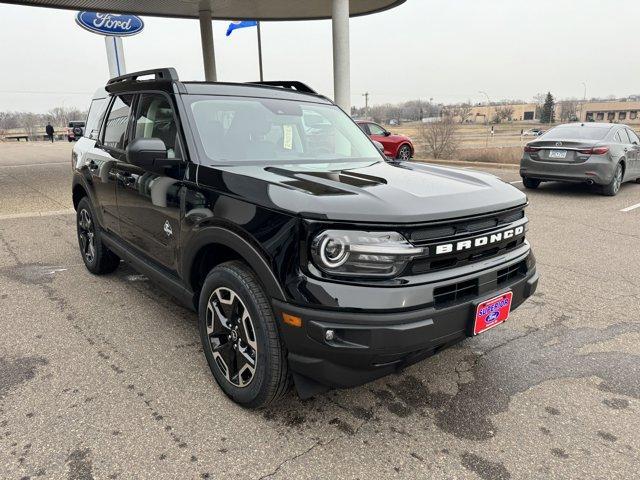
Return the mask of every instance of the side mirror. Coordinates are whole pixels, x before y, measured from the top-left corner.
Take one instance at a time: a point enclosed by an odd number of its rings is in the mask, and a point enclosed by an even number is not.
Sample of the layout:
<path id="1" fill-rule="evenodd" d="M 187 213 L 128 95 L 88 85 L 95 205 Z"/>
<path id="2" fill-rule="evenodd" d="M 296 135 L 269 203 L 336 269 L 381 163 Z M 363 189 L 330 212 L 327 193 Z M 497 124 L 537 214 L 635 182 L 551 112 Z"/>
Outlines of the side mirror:
<path id="1" fill-rule="evenodd" d="M 391 132 L 387 131 L 385 131 L 384 134 L 385 137 L 387 137 L 391 135 Z"/>
<path id="2" fill-rule="evenodd" d="M 167 158 L 167 150 L 163 140 L 156 138 L 138 138 L 129 143 L 126 149 L 126 154 L 127 162 L 148 171 L 162 173 L 167 168 L 181 164 L 181 159 L 171 159 Z"/>

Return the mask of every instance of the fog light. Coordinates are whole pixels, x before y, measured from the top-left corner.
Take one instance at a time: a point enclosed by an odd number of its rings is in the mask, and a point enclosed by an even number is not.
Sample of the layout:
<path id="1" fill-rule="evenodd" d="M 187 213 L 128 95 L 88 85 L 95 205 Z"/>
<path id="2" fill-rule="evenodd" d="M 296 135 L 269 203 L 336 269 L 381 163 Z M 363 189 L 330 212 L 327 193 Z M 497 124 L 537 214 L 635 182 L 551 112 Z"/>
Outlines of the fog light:
<path id="1" fill-rule="evenodd" d="M 328 341 L 333 341 L 335 338 L 335 331 L 333 330 L 327 330 L 325 334 L 325 339 Z"/>

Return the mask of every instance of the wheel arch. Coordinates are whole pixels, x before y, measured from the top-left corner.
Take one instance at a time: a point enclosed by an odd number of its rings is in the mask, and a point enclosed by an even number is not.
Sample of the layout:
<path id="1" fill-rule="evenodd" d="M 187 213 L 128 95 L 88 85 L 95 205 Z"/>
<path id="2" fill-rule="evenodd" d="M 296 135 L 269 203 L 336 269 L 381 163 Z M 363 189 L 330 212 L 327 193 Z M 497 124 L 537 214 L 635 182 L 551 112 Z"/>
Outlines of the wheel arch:
<path id="1" fill-rule="evenodd" d="M 74 209 L 77 210 L 78 205 L 81 199 L 86 196 L 87 198 L 89 195 L 87 190 L 81 183 L 77 182 L 72 186 L 72 198 Z"/>
<path id="2" fill-rule="evenodd" d="M 626 159 L 625 157 L 621 157 L 619 161 L 619 164 L 621 164 L 623 171 L 623 181 L 627 170 Z"/>
<path id="3" fill-rule="evenodd" d="M 182 269 L 183 279 L 194 293 L 194 303 L 197 305 L 200 290 L 206 276 L 212 268 L 227 261 L 234 260 L 244 261 L 254 272 L 271 298 L 284 301 L 286 296 L 279 282 L 262 252 L 239 234 L 222 227 L 213 226 L 204 228 L 185 247 L 182 262 Z"/>

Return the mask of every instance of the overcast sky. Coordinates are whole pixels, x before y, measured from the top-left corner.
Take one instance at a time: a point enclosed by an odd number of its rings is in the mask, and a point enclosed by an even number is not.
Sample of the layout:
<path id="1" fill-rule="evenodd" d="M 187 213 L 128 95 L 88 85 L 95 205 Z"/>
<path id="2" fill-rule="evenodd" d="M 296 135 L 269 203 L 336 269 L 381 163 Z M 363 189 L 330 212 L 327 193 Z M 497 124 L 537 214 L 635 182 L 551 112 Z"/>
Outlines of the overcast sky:
<path id="1" fill-rule="evenodd" d="M 627 95 L 639 93 L 640 64 L 637 60 L 640 6 L 639 0 L 408 0 L 404 5 L 383 13 L 351 19 L 351 66 L 352 104 L 363 105 L 362 92 L 369 91 L 372 104 L 422 98 L 444 103 L 460 101 L 486 101 L 480 90 L 487 91 L 492 100 L 511 98 L 529 100 L 537 93 L 549 90 L 556 96 L 582 98 L 584 81 L 587 86 L 587 96 Z M 28 110 L 42 112 L 59 105 L 86 108 L 92 92 L 106 82 L 108 71 L 103 37 L 81 30 L 74 22 L 75 12 L 0 4 L 0 110 Z M 263 47 L 266 79 L 300 79 L 326 95 L 332 96 L 331 21 L 263 23 Z M 182 79 L 203 80 L 198 21 L 145 17 L 145 30 L 137 36 L 123 39 L 128 71 L 174 65 Z M 219 79 L 223 81 L 249 81 L 258 79 L 255 29 L 236 30 L 228 39 L 224 35 L 228 22 L 213 22 Z"/>

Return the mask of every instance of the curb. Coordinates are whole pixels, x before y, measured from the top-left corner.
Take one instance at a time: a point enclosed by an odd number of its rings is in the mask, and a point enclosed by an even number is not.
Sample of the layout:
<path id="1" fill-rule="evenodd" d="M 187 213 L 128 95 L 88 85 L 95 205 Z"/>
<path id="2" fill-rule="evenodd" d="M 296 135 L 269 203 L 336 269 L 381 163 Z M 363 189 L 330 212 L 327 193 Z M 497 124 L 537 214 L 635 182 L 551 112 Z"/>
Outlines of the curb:
<path id="1" fill-rule="evenodd" d="M 486 162 L 479 162 L 456 160 L 427 159 L 412 159 L 418 162 L 439 164 L 443 165 L 458 166 L 468 166 L 480 168 L 500 169 L 515 170 L 519 170 L 519 164 L 506 164 Z"/>

